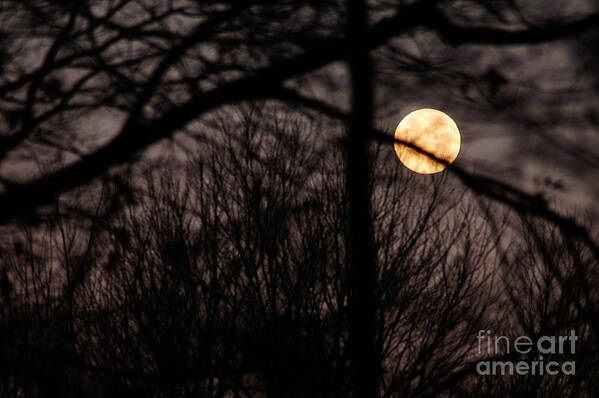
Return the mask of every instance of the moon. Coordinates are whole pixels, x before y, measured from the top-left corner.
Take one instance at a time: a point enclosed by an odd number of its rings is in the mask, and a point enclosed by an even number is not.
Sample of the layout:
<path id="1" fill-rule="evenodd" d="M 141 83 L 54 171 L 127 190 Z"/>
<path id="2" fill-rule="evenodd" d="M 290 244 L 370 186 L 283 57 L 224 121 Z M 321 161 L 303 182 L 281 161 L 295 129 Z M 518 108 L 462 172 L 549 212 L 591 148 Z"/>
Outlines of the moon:
<path id="1" fill-rule="evenodd" d="M 438 110 L 427 108 L 423 108 L 410 113 L 401 120 L 396 129 L 394 148 L 399 159 L 406 167 L 414 172 L 422 174 L 432 174 L 440 172 L 447 168 L 458 156 L 461 143 L 460 133 L 456 124 L 448 115 Z M 402 143 L 403 141 L 414 146 L 413 148 Z M 419 148 L 422 152 L 418 151 L 415 147 Z"/>

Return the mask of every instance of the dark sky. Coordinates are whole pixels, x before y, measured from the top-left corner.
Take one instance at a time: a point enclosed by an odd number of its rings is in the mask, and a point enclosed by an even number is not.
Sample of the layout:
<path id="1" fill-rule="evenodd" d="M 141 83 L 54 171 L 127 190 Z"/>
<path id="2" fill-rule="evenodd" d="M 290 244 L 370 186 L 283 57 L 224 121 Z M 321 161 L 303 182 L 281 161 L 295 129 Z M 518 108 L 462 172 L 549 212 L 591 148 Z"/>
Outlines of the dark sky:
<path id="1" fill-rule="evenodd" d="M 243 387 L 264 389 L 270 397 L 377 396 L 366 392 L 384 388 L 390 396 L 465 395 L 486 388 L 490 396 L 552 396 L 563 386 L 564 396 L 578 396 L 575 386 L 596 389 L 599 249 L 594 241 L 599 190 L 599 3 L 594 0 L 561 1 L 469 0 L 274 1 L 110 0 L 92 1 L 0 0 L 0 225 L 0 310 L 12 316 L 0 316 L 0 352 L 8 352 L 11 360 L 0 364 L 0 386 L 12 392 L 32 391 L 41 396 L 82 396 L 100 384 L 106 396 L 137 392 L 176 396 L 193 389 L 197 396 L 226 396 Z M 528 379 L 467 379 L 476 331 L 484 326 L 515 335 L 560 334 L 565 326 L 581 332 L 580 379 Z M 461 152 L 453 168 L 433 176 L 412 174 L 396 159 L 392 137 L 399 120 L 418 108 L 436 108 L 451 116 L 462 133 Z"/>

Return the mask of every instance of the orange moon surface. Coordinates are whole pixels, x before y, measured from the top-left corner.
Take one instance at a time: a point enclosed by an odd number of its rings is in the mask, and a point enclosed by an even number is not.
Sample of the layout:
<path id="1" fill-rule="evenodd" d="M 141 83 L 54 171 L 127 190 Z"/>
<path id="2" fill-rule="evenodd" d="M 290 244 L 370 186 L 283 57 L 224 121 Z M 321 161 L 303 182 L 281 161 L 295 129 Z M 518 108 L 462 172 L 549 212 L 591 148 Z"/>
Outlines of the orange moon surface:
<path id="1" fill-rule="evenodd" d="M 402 119 L 396 128 L 394 148 L 399 159 L 405 166 L 416 173 L 425 174 L 434 174 L 442 171 L 457 158 L 460 149 L 461 139 L 457 125 L 447 114 L 435 109 L 424 108 L 411 112 Z M 406 142 L 424 151 L 420 152 L 414 148 L 396 141 Z"/>

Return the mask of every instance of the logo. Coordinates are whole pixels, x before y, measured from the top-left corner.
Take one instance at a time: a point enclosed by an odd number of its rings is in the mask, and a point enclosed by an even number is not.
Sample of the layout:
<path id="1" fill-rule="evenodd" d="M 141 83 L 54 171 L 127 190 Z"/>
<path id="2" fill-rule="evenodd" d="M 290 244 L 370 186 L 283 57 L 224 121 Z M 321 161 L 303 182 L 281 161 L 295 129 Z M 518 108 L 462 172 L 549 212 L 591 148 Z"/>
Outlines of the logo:
<path id="1" fill-rule="evenodd" d="M 542 336 L 534 340 L 528 336 L 521 336 L 511 339 L 507 336 L 497 335 L 492 335 L 490 330 L 479 330 L 476 338 L 478 342 L 478 355 L 501 356 L 507 357 L 511 354 L 531 355 L 534 359 L 529 361 L 521 360 L 516 361 L 506 360 L 479 360 L 476 365 L 476 370 L 479 375 L 560 375 L 575 375 L 575 361 L 568 360 L 559 362 L 559 355 L 575 354 L 577 337 L 575 331 L 571 330 L 569 335 L 549 336 Z"/>

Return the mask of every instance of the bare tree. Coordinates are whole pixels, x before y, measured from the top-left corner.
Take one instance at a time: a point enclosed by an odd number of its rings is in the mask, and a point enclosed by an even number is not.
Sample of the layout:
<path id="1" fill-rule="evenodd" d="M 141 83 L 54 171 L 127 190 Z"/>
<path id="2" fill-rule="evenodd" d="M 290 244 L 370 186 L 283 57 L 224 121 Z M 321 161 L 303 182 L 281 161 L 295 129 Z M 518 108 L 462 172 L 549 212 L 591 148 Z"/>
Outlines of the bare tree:
<path id="1" fill-rule="evenodd" d="M 220 130 L 189 165 L 182 164 L 178 171 L 159 162 L 135 183 L 135 197 L 106 220 L 109 201 L 103 202 L 97 221 L 101 231 L 90 243 L 96 263 L 78 282 L 75 295 L 60 295 L 62 302 L 70 296 L 70 316 L 51 298 L 27 290 L 11 296 L 29 304 L 41 300 L 49 306 L 44 320 L 33 317 L 39 310 L 23 315 L 29 322 L 20 327 L 27 337 L 46 324 L 71 319 L 73 349 L 32 338 L 23 347 L 10 338 L 4 342 L 27 369 L 6 368 L 6 391 L 22 391 L 26 377 L 40 378 L 30 361 L 39 360 L 47 367 L 65 372 L 51 380 L 80 380 L 78 389 L 62 387 L 62 394 L 93 390 L 97 396 L 120 394 L 211 396 L 349 396 L 354 387 L 349 340 L 351 325 L 350 302 L 352 275 L 348 260 L 349 207 L 344 158 L 317 138 L 321 126 L 276 107 L 254 108 L 236 118 L 214 118 Z M 448 380 L 461 370 L 472 347 L 474 331 L 493 321 L 483 315 L 495 298 L 488 287 L 496 245 L 488 225 L 460 192 L 449 189 L 447 177 L 427 183 L 392 166 L 380 149 L 372 153 L 371 195 L 377 287 L 373 294 L 376 360 L 381 371 L 380 392 L 390 396 L 431 394 L 447 389 Z M 31 263 L 33 271 L 63 269 L 82 253 L 77 239 L 65 239 L 74 247 L 52 261 Z M 37 234 L 39 241 L 58 250 L 63 238 L 90 230 L 88 225 L 52 225 L 61 238 L 57 243 L 48 231 Z M 45 290 L 49 294 L 67 291 L 69 277 L 61 272 Z M 17 278 L 22 265 L 8 262 L 7 275 L 16 287 L 24 283 Z M 312 133 L 299 138 L 297 129 Z M 458 224 L 453 221 L 457 214 L 464 220 Z M 9 314 L 19 307 L 4 307 Z M 43 277 L 30 278 L 43 284 Z M 47 388 L 39 384 L 40 395 Z M 27 246 L 24 253 L 35 252 Z"/>
<path id="2" fill-rule="evenodd" d="M 511 335 L 556 332 L 574 324 L 589 348 L 595 336 L 595 296 L 592 272 L 599 253 L 592 229 L 569 211 L 557 211 L 548 195 L 564 193 L 569 184 L 559 177 L 539 175 L 533 187 L 522 178 L 529 165 L 552 156 L 566 172 L 584 163 L 585 182 L 593 182 L 597 163 L 591 144 L 594 132 L 592 76 L 588 74 L 598 16 L 594 2 L 573 12 L 549 2 L 540 12 L 513 1 L 370 1 L 328 2 L 290 1 L 265 3 L 125 0 L 90 2 L 5 0 L 0 7 L 0 219 L 6 226 L 0 282 L 3 344 L 16 364 L 1 368 L 6 394 L 80 394 L 98 385 L 97 394 L 129 393 L 175 395 L 361 396 L 467 394 L 480 384 L 492 394 L 560 390 L 567 394 L 587 393 L 592 371 L 573 381 L 481 381 L 472 376 L 474 329 L 505 321 Z M 467 120 L 465 135 L 497 125 L 514 130 L 518 151 L 506 151 L 517 160 L 489 168 L 465 161 L 426 182 L 387 168 L 393 140 L 387 132 L 373 127 L 422 102 L 447 106 Z M 172 155 L 164 173 L 121 177 L 118 168 L 162 150 Z M 506 237 L 502 215 L 510 211 L 525 222 L 508 233 L 527 238 L 521 252 L 502 246 Z M 191 151 L 198 157 L 178 174 L 174 164 Z M 534 59 L 552 67 L 531 75 L 525 63 Z M 531 136 L 546 146 L 534 151 L 521 143 Z M 591 370 L 596 349 L 580 360 Z M 497 299 L 508 307 L 505 314 L 491 304 Z M 22 369 L 22 363 L 36 363 L 31 374 Z"/>

